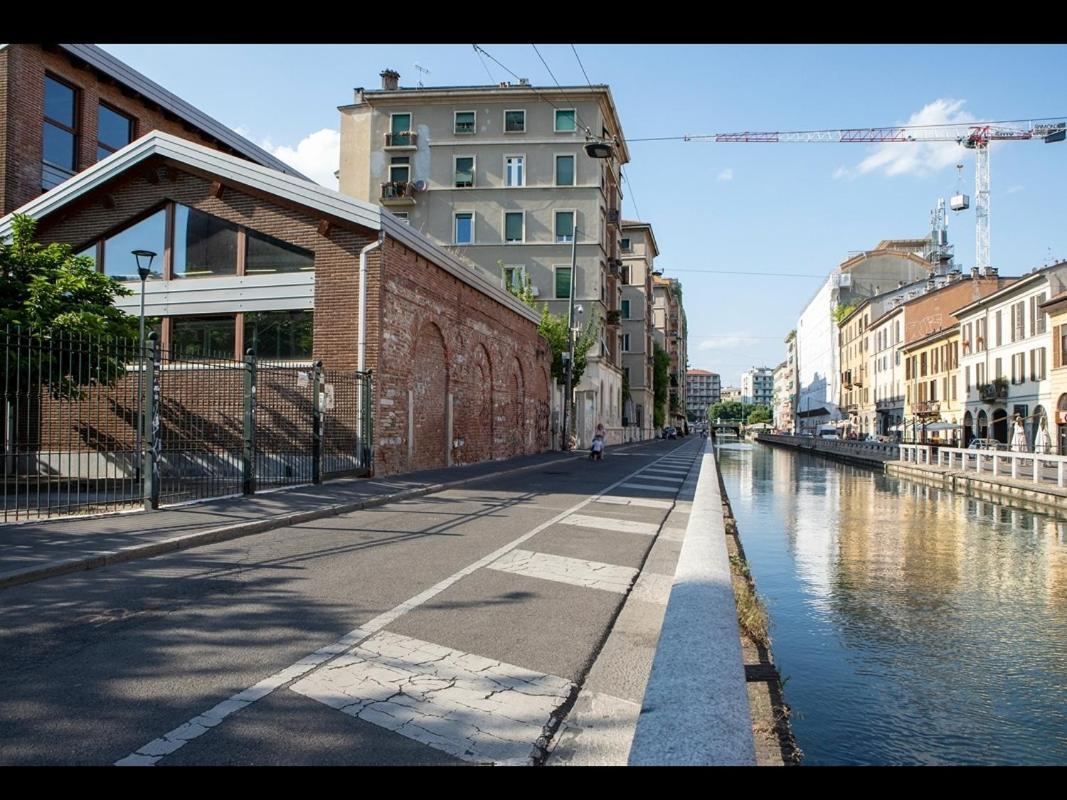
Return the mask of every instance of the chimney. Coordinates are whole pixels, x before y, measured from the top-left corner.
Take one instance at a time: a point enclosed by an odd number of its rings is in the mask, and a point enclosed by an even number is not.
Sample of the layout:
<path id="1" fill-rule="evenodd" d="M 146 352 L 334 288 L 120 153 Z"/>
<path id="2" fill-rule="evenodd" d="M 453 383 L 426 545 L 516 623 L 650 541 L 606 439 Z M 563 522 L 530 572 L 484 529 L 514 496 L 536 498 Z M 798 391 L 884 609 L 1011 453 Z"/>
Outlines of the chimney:
<path id="1" fill-rule="evenodd" d="M 394 70 L 387 68 L 380 73 L 382 90 L 389 91 L 396 91 L 398 88 L 399 73 Z"/>
<path id="2" fill-rule="evenodd" d="M 979 271 L 978 267 L 972 267 L 971 272 L 971 277 L 976 279 L 979 275 Z"/>
<path id="3" fill-rule="evenodd" d="M 986 273 L 988 277 L 996 278 L 998 275 L 998 268 L 988 267 Z"/>
<path id="4" fill-rule="evenodd" d="M 356 87 L 354 90 L 354 104 L 358 105 L 363 104 L 364 100 L 364 87 Z"/>

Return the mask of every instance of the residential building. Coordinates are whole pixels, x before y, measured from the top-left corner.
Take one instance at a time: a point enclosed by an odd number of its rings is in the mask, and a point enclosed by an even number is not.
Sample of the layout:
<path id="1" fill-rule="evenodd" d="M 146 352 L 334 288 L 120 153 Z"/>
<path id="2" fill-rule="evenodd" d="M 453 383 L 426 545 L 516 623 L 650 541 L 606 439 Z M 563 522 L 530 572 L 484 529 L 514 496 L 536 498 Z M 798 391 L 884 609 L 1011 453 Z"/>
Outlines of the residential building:
<path id="1" fill-rule="evenodd" d="M 1052 355 L 1049 374 L 1050 396 L 1055 402 L 1054 412 L 1050 409 L 1043 422 L 1039 418 L 1038 425 L 1044 424 L 1049 433 L 1051 441 L 1051 452 L 1067 456 L 1067 292 L 1061 292 L 1054 295 L 1041 306 L 1049 318 L 1049 327 L 1052 333 Z"/>
<path id="2" fill-rule="evenodd" d="M 137 314 L 142 290 L 130 253 L 133 248 L 156 252 L 158 269 L 143 285 L 146 316 L 162 318 L 162 346 L 177 357 L 218 355 L 237 360 L 252 346 L 260 359 L 287 364 L 294 372 L 319 360 L 329 370 L 368 370 L 373 373 L 373 471 L 384 474 L 539 452 L 549 447 L 549 385 L 551 357 L 538 329 L 539 314 L 427 238 L 375 205 L 362 202 L 302 179 L 155 130 L 121 149 L 114 158 L 99 162 L 18 209 L 37 220 L 39 241 L 63 243 L 94 259 L 99 270 L 126 283 L 133 293 L 115 304 L 128 313 Z M 227 377 L 220 369 L 218 385 L 203 386 L 205 409 L 213 404 Z M 106 413 L 111 425 L 128 424 L 132 411 L 117 406 Z M 0 238 L 10 237 L 13 214 L 0 219 Z M 163 409 L 187 417 L 196 409 Z M 218 436 L 233 434 L 220 424 Z M 167 379 L 180 379 L 180 366 Z"/>
<path id="3" fill-rule="evenodd" d="M 770 409 L 774 403 L 774 370 L 767 367 L 753 367 L 741 375 L 741 401 L 746 405 L 762 405 Z"/>
<path id="4" fill-rule="evenodd" d="M 657 334 L 655 338 L 666 351 L 670 359 L 668 396 L 665 417 L 666 423 L 683 429 L 687 428 L 686 411 L 686 384 L 685 373 L 688 361 L 686 344 L 687 338 L 686 318 L 682 300 L 681 283 L 676 279 L 653 276 L 654 302 L 654 328 Z"/>
<path id="5" fill-rule="evenodd" d="M 620 213 L 622 199 L 620 169 L 630 158 L 609 86 L 532 87 L 527 81 L 489 86 L 401 87 L 396 71 L 384 70 L 380 90 L 355 89 L 354 103 L 341 106 L 340 190 L 362 201 L 382 204 L 411 227 L 460 254 L 497 282 L 519 286 L 528 281 L 535 295 L 556 314 L 567 314 L 572 276 L 577 304 L 583 311 L 577 322 L 595 319 L 601 330 L 576 393 L 575 429 L 580 443 L 588 443 L 598 422 L 608 428 L 609 443 L 622 437 L 623 364 L 619 345 L 621 290 Z M 591 159 L 584 148 L 587 134 L 614 143 L 610 159 Z M 576 254 L 576 275 L 571 275 L 572 249 Z"/>
<path id="6" fill-rule="evenodd" d="M 721 402 L 741 402 L 742 392 L 741 387 L 724 387 L 721 391 Z"/>
<path id="7" fill-rule="evenodd" d="M 305 177 L 285 163 L 96 46 L 87 44 L 0 44 L 0 215 L 8 213 L 153 130 L 162 131 L 297 177 Z"/>
<path id="8" fill-rule="evenodd" d="M 706 419 L 708 407 L 717 403 L 721 395 L 721 382 L 720 375 L 709 371 L 698 369 L 691 369 L 686 372 L 687 393 L 687 403 L 686 407 L 688 416 L 691 421 L 702 421 Z"/>
<path id="9" fill-rule="evenodd" d="M 904 340 L 903 335 L 904 308 L 898 304 L 880 317 L 871 322 L 869 329 L 870 359 L 867 374 L 871 384 L 875 413 L 874 433 L 888 438 L 899 434 L 903 423 L 905 399 L 901 346 Z"/>
<path id="10" fill-rule="evenodd" d="M 622 221 L 620 249 L 623 264 L 620 279 L 622 293 L 619 312 L 621 323 L 619 350 L 622 355 L 624 373 L 630 396 L 624 399 L 623 424 L 630 439 L 646 439 L 655 437 L 653 414 L 654 398 L 653 375 L 654 368 L 653 347 L 653 282 L 654 260 L 659 254 L 651 224 L 635 221 Z"/>
<path id="11" fill-rule="evenodd" d="M 777 429 L 791 432 L 795 431 L 796 376 L 796 331 L 794 330 L 786 337 L 785 341 L 787 350 L 786 359 L 776 368 L 774 376 L 774 424 Z"/>
<path id="12" fill-rule="evenodd" d="M 964 406 L 959 384 L 960 326 L 957 322 L 902 346 L 901 350 L 905 368 L 905 401 L 902 437 L 904 441 L 943 444 L 956 446 L 960 443 L 961 427 Z"/>
<path id="13" fill-rule="evenodd" d="M 868 326 L 870 322 L 870 301 L 861 301 L 852 312 L 839 321 L 839 356 L 841 393 L 840 397 L 841 427 L 849 433 L 864 437 L 875 430 L 876 424 L 873 403 L 869 402 L 871 393 L 867 378 L 868 346 Z"/>
<path id="14" fill-rule="evenodd" d="M 1053 395 L 1049 369 L 1054 348 L 1045 302 L 1067 290 L 1067 261 L 1032 272 L 987 295 L 952 312 L 961 324 L 961 360 L 966 398 L 963 426 L 965 443 L 973 436 L 996 439 L 1005 444 L 1010 443 L 1012 421 L 1017 415 L 1023 418 L 1029 444 L 1031 448 L 1042 418 L 1049 419 L 1049 431 L 1053 441 L 1059 441 L 1058 425 L 1053 426 L 1050 411 L 1058 401 Z"/>

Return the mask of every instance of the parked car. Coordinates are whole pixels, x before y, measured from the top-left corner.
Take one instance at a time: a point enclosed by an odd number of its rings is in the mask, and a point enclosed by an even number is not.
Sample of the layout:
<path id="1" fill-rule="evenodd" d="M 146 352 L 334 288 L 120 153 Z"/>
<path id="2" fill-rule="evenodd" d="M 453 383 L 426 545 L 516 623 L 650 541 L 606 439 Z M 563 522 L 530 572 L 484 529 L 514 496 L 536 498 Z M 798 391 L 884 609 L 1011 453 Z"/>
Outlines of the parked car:
<path id="1" fill-rule="evenodd" d="M 971 440 L 968 446 L 968 450 L 1007 450 L 1006 445 L 995 439 L 987 438 L 976 438 Z"/>
<path id="2" fill-rule="evenodd" d="M 664 429 L 664 439 L 677 439 L 678 435 L 677 428 L 670 426 Z"/>

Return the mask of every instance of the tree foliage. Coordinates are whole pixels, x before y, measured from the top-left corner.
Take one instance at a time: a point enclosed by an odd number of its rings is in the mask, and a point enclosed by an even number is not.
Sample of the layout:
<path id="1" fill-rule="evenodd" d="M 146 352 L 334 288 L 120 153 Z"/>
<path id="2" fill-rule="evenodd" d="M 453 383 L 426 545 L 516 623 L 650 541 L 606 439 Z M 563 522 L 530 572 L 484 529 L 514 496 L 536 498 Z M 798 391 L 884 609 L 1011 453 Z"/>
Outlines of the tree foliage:
<path id="1" fill-rule="evenodd" d="M 654 342 L 653 384 L 654 396 L 653 422 L 655 427 L 662 427 L 665 423 L 665 411 L 670 381 L 670 357 L 663 347 Z"/>
<path id="2" fill-rule="evenodd" d="M 746 424 L 751 425 L 761 423 L 772 423 L 773 417 L 771 410 L 767 406 L 759 405 L 754 407 L 747 417 Z"/>
<path id="3" fill-rule="evenodd" d="M 836 304 L 831 312 L 835 323 L 839 324 L 856 309 L 855 305 Z"/>

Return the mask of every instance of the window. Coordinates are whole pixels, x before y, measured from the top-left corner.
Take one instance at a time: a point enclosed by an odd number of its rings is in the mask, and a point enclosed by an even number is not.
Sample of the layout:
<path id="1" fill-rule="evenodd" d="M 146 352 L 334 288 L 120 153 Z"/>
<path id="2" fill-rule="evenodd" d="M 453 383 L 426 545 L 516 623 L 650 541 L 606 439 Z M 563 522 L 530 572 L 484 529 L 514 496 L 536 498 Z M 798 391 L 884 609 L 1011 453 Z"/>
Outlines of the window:
<path id="1" fill-rule="evenodd" d="M 1002 345 L 1002 310 L 997 310 L 995 314 L 995 342 L 998 347 Z"/>
<path id="2" fill-rule="evenodd" d="M 558 243 L 571 242 L 574 236 L 574 211 L 557 211 L 554 215 L 554 223 L 555 241 Z"/>
<path id="3" fill-rule="evenodd" d="M 1026 380 L 1026 372 L 1025 353 L 1017 353 L 1012 356 L 1012 373 L 1011 380 L 1012 384 L 1023 384 Z"/>
<path id="4" fill-rule="evenodd" d="M 1045 313 L 1039 307 L 1046 299 L 1046 293 L 1042 292 L 1038 296 L 1030 297 L 1031 335 L 1036 335 L 1044 333 L 1046 329 Z"/>
<path id="5" fill-rule="evenodd" d="M 249 275 L 269 273 L 285 273 L 314 271 L 314 253 L 254 231 L 248 231 L 247 236 L 245 264 L 245 273 Z"/>
<path id="6" fill-rule="evenodd" d="M 124 146 L 133 140 L 134 120 L 130 117 L 113 109 L 101 103 L 98 108 L 98 137 L 97 160 L 102 159 Z"/>
<path id="7" fill-rule="evenodd" d="M 473 111 L 456 111 L 454 118 L 454 134 L 472 134 L 476 132 L 476 113 Z"/>
<path id="8" fill-rule="evenodd" d="M 237 271 L 237 245 L 238 233 L 237 226 L 221 219 L 182 205 L 175 207 L 173 265 L 172 272 L 173 278 L 235 275 Z"/>
<path id="9" fill-rule="evenodd" d="M 50 175 L 44 176 L 45 189 L 51 188 L 61 182 L 76 170 L 77 112 L 77 92 L 73 87 L 46 74 L 45 78 L 44 93 L 43 147 L 42 161 L 47 165 L 65 171 L 68 175 Z"/>
<path id="10" fill-rule="evenodd" d="M 236 318 L 232 315 L 220 316 L 190 317 L 173 317 L 171 325 L 171 352 L 174 358 L 220 358 L 231 359 L 235 358 L 236 336 Z"/>
<path id="11" fill-rule="evenodd" d="M 554 295 L 556 299 L 567 299 L 570 297 L 571 285 L 571 266 L 556 266 L 554 269 Z"/>
<path id="12" fill-rule="evenodd" d="M 510 156 L 505 156 L 505 186 L 510 187 L 521 187 L 525 185 L 524 155 L 512 155 Z"/>
<path id="13" fill-rule="evenodd" d="M 1031 380 L 1036 381 L 1041 381 L 1046 379 L 1045 348 L 1038 348 L 1031 351 Z"/>
<path id="14" fill-rule="evenodd" d="M 504 132 L 525 132 L 526 126 L 526 114 L 525 110 L 506 110 L 504 113 Z"/>
<path id="15" fill-rule="evenodd" d="M 622 338 L 622 346 L 621 348 L 622 352 L 630 352 L 630 334 L 623 334 L 621 338 Z"/>
<path id="16" fill-rule="evenodd" d="M 555 182 L 557 186 L 575 186 L 575 159 L 574 155 L 555 155 Z"/>
<path id="17" fill-rule="evenodd" d="M 400 221 L 406 224 L 410 224 L 409 216 L 409 212 L 404 212 L 392 211 L 391 213 Z"/>
<path id="18" fill-rule="evenodd" d="M 456 188 L 469 188 L 474 186 L 475 158 L 472 156 L 457 156 L 454 160 L 454 183 Z"/>
<path id="19" fill-rule="evenodd" d="M 519 243 L 524 241 L 525 216 L 525 212 L 505 212 L 504 227 L 504 241 L 507 243 Z"/>
<path id="20" fill-rule="evenodd" d="M 1025 338 L 1025 312 L 1026 310 L 1025 301 L 1020 301 L 1012 305 L 1012 315 L 1013 321 L 1012 340 L 1013 342 L 1021 340 Z"/>
<path id="21" fill-rule="evenodd" d="M 525 286 L 525 266 L 521 265 L 514 265 L 510 266 L 504 266 L 504 276 L 505 286 L 513 289 L 517 291 L 522 290 Z"/>
<path id="22" fill-rule="evenodd" d="M 410 113 L 395 113 L 390 115 L 390 134 L 387 138 L 387 145 L 396 147 L 411 146 L 413 143 L 412 130 L 412 117 Z"/>
<path id="23" fill-rule="evenodd" d="M 621 279 L 622 283 L 627 285 L 631 283 L 631 267 L 628 265 L 624 265 L 621 270 Z"/>
<path id="24" fill-rule="evenodd" d="M 1004 376 L 1002 365 L 1002 358 L 997 358 L 994 363 L 995 369 L 994 379 Z"/>
<path id="25" fill-rule="evenodd" d="M 410 157 L 406 156 L 395 156 L 390 158 L 389 175 L 389 180 L 394 183 L 407 183 L 410 179 Z"/>
<path id="26" fill-rule="evenodd" d="M 576 109 L 555 109 L 555 132 L 572 132 L 576 130 Z"/>
<path id="27" fill-rule="evenodd" d="M 621 317 L 624 319 L 630 319 L 630 300 L 622 300 L 621 305 Z"/>
<path id="28" fill-rule="evenodd" d="M 463 212 L 454 214 L 454 244 L 471 244 L 474 240 L 474 225 L 473 212 Z"/>
<path id="29" fill-rule="evenodd" d="M 964 370 L 964 384 L 965 393 L 969 391 L 971 387 L 970 372 L 970 368 L 968 365 Z"/>
<path id="30" fill-rule="evenodd" d="M 975 351 L 980 353 L 986 349 L 986 318 L 980 318 L 975 323 L 975 330 L 976 334 Z"/>
<path id="31" fill-rule="evenodd" d="M 1067 366 L 1067 324 L 1057 326 L 1054 330 L 1054 348 L 1058 347 L 1055 354 L 1054 367 L 1060 367 Z"/>
<path id="32" fill-rule="evenodd" d="M 632 244 L 631 237 L 622 237 L 620 240 L 620 249 L 624 252 L 632 252 Z"/>
<path id="33" fill-rule="evenodd" d="M 254 348 L 257 358 L 287 360 L 308 360 L 312 358 L 313 335 L 313 312 L 309 310 L 284 310 L 280 311 L 244 313 L 244 347 Z"/>
<path id="34" fill-rule="evenodd" d="M 976 386 L 980 386 L 985 384 L 985 364 L 977 364 L 975 367 L 975 382 Z"/>
<path id="35" fill-rule="evenodd" d="M 152 277 L 162 277 L 166 226 L 166 212 L 164 208 L 156 212 L 110 237 L 104 243 L 104 273 L 122 281 L 138 281 L 137 265 L 132 250 L 146 250 L 158 253 L 152 264 L 153 273 Z"/>

